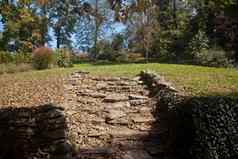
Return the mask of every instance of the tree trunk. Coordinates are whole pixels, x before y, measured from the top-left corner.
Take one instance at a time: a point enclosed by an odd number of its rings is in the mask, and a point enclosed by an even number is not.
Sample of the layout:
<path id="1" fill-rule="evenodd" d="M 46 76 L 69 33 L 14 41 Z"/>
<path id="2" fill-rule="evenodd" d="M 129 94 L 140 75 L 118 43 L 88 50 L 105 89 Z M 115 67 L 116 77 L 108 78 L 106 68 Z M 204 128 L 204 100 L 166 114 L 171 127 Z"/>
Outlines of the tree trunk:
<path id="1" fill-rule="evenodd" d="M 48 25 L 47 10 L 47 6 L 45 3 L 42 7 L 43 16 L 42 17 L 40 31 L 41 36 L 40 45 L 43 46 L 44 46 L 47 41 Z"/>
<path id="2" fill-rule="evenodd" d="M 56 45 L 57 49 L 59 49 L 61 44 L 61 29 L 59 28 L 57 28 L 55 34 L 56 32 Z"/>
<path id="3" fill-rule="evenodd" d="M 177 22 L 177 12 L 176 14 L 177 10 L 177 1 L 175 0 L 173 0 L 173 16 L 175 29 L 179 28 L 178 27 Z"/>
<path id="4" fill-rule="evenodd" d="M 98 0 L 96 0 L 95 3 L 95 32 L 94 43 L 93 58 L 96 58 L 96 56 L 98 53 L 97 42 L 98 44 L 98 38 L 99 26 L 98 11 Z"/>

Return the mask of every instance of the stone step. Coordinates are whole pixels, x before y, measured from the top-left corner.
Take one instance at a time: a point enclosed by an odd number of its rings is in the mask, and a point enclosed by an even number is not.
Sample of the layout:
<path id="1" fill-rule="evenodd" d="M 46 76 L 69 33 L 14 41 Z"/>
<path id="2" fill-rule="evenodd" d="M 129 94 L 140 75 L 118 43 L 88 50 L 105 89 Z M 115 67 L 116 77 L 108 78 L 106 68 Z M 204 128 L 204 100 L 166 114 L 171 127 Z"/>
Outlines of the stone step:
<path id="1" fill-rule="evenodd" d="M 80 150 L 77 154 L 73 159 L 110 159 L 113 155 L 113 150 L 109 148 L 98 148 L 96 149 L 80 149 Z"/>

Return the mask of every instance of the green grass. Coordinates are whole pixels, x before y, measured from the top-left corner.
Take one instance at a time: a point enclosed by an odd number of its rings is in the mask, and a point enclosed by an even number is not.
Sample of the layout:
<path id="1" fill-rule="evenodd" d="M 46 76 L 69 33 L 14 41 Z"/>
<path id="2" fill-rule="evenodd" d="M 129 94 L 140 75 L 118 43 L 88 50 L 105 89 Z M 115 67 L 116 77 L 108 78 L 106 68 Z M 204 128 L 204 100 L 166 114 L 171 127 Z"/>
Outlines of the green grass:
<path id="1" fill-rule="evenodd" d="M 153 63 L 151 64 L 134 64 L 112 65 L 101 65 L 83 64 L 75 65 L 75 69 L 79 69 L 83 71 L 87 71 L 95 75 L 116 76 L 125 76 L 132 77 L 138 74 L 143 70 L 150 70 L 164 76 L 166 79 L 174 84 L 174 86 L 192 96 L 204 96 L 225 95 L 232 96 L 238 94 L 238 70 L 236 69 L 217 68 L 196 66 L 188 65 L 162 64 Z"/>
<path id="2" fill-rule="evenodd" d="M 27 87 L 24 83 L 28 83 L 31 81 L 40 81 L 41 85 L 44 86 L 44 83 L 50 82 L 50 79 L 58 79 L 63 78 L 73 72 L 78 70 L 90 72 L 92 75 L 109 76 L 122 76 L 133 77 L 138 74 L 143 70 L 150 70 L 155 72 L 163 76 L 174 85 L 177 89 L 184 91 L 187 95 L 194 96 L 211 96 L 220 95 L 231 96 L 238 95 L 238 69 L 213 68 L 209 67 L 204 67 L 188 65 L 162 64 L 152 63 L 150 64 L 139 64 L 105 65 L 82 64 L 78 64 L 73 68 L 59 69 L 54 69 L 38 71 L 31 71 L 27 72 L 10 74 L 0 75 L 0 85 L 5 85 L 4 89 L 5 93 L 9 87 L 12 87 L 18 83 L 23 87 Z M 14 88 L 13 91 L 18 92 L 14 90 Z M 20 83 L 24 82 L 23 84 Z"/>

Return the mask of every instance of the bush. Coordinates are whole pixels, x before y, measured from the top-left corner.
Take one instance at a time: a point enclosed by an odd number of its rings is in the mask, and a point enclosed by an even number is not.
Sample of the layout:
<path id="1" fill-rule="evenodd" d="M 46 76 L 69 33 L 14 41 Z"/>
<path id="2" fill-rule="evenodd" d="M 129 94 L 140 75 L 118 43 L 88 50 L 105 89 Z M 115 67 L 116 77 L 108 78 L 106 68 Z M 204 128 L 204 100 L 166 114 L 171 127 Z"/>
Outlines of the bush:
<path id="1" fill-rule="evenodd" d="M 167 31 L 162 31 L 157 33 L 155 36 L 154 40 L 153 40 L 151 49 L 152 55 L 151 57 L 156 58 L 157 58 L 161 61 L 167 61 L 165 62 L 176 60 L 177 57 L 178 59 L 177 52 L 180 52 L 180 48 L 178 46 L 180 43 L 178 41 L 179 38 L 180 40 L 183 34 L 180 30 L 165 30 Z"/>
<path id="2" fill-rule="evenodd" d="M 82 53 L 78 55 L 74 55 L 74 59 L 73 57 L 74 61 L 81 62 L 89 62 L 90 60 L 90 58 L 88 54 L 86 53 Z"/>
<path id="3" fill-rule="evenodd" d="M 0 51 L 0 64 L 13 62 L 14 60 L 14 56 L 9 52 Z"/>
<path id="4" fill-rule="evenodd" d="M 125 52 L 119 52 L 117 53 L 116 62 L 122 63 L 120 62 L 128 62 L 128 54 Z"/>
<path id="5" fill-rule="evenodd" d="M 32 63 L 32 54 L 30 53 L 21 52 L 17 52 L 15 55 L 15 60 L 14 60 L 16 64 L 27 63 Z"/>
<path id="6" fill-rule="evenodd" d="M 200 30 L 199 30 L 197 34 L 193 37 L 191 41 L 189 42 L 188 47 L 186 51 L 189 56 L 193 59 L 195 63 L 200 64 L 201 62 L 201 58 L 203 53 L 207 51 L 209 48 L 209 40 L 205 32 Z"/>
<path id="7" fill-rule="evenodd" d="M 41 47 L 36 49 L 33 51 L 33 56 L 32 60 L 33 64 L 33 67 L 37 69 L 46 69 L 50 67 L 50 66 L 53 62 L 53 57 L 52 50 L 49 48 L 45 47 Z"/>
<path id="8" fill-rule="evenodd" d="M 224 50 L 220 49 L 209 49 L 204 51 L 199 54 L 198 55 L 196 58 L 197 63 L 202 65 L 209 66 L 219 67 L 218 66 L 228 67 L 232 66 L 232 61 L 230 60 L 229 59 L 226 52 Z"/>
<path id="9" fill-rule="evenodd" d="M 56 62 L 59 67 L 73 67 L 72 57 L 73 57 L 72 53 L 68 50 L 66 49 L 60 49 L 56 50 Z"/>

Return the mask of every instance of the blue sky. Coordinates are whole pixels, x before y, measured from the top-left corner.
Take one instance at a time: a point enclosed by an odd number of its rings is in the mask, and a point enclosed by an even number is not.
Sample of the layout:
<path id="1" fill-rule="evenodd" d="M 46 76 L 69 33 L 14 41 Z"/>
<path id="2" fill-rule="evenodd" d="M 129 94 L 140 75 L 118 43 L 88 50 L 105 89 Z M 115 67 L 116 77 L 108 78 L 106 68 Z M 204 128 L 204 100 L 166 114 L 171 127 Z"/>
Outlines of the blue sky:
<path id="1" fill-rule="evenodd" d="M 0 33 L 3 29 L 3 26 L 1 22 L 2 17 L 0 15 Z"/>

